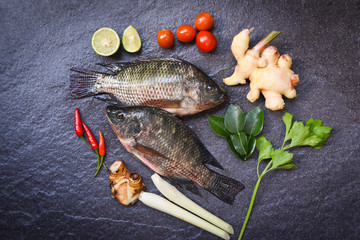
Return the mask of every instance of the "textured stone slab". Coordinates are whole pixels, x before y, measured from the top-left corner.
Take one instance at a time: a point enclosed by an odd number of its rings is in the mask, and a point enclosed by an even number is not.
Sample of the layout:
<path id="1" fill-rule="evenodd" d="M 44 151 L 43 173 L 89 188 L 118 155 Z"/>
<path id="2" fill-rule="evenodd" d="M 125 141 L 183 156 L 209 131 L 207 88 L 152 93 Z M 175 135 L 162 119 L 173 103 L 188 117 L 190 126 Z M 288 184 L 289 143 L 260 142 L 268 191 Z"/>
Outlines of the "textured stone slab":
<path id="1" fill-rule="evenodd" d="M 0 3 L 0 83 L 0 131 L 2 140 L 0 144 L 0 235 L 3 239 L 216 239 L 213 235 L 172 217 L 148 208 L 141 203 L 126 208 L 111 198 L 107 173 L 103 170 L 96 179 L 92 176 L 96 167 L 96 158 L 87 145 L 77 138 L 73 130 L 73 111 L 78 106 L 84 120 L 93 131 L 102 130 L 107 144 L 106 165 L 118 159 L 124 160 L 130 169 L 142 175 L 150 192 L 159 193 L 150 180 L 152 172 L 129 155 L 118 141 L 105 117 L 104 110 L 106 103 L 92 98 L 74 100 L 69 97 L 69 68 L 74 66 L 102 70 L 94 63 L 103 62 L 110 63 L 118 60 L 129 61 L 141 58 L 158 57 L 179 57 L 191 62 L 200 68 L 228 91 L 231 100 L 247 111 L 258 105 L 264 107 L 264 98 L 252 103 L 245 99 L 250 85 L 232 87 L 224 86 L 221 79 L 232 73 L 235 61 L 230 51 L 231 38 L 244 28 L 256 27 L 250 44 L 255 43 L 272 30 L 279 30 L 283 32 L 273 43 L 281 53 L 290 53 L 294 59 L 293 70 L 299 74 L 298 98 L 286 101 L 286 111 L 291 112 L 296 120 L 305 120 L 311 117 L 322 119 L 325 124 L 334 127 L 332 136 L 321 150 L 302 148 L 294 150 L 294 163 L 300 168 L 292 171 L 279 171 L 268 174 L 261 184 L 244 239 L 356 239 L 360 233 L 359 137 L 360 133 L 359 107 L 360 101 L 359 46 L 360 1 L 186 1 L 36 1 L 1 1 Z M 207 124 L 207 117 L 211 114 L 223 115 L 227 108 L 223 106 L 183 120 L 225 168 L 222 173 L 242 181 L 247 187 L 237 197 L 233 206 L 225 204 L 207 192 L 202 191 L 202 198 L 186 192 L 188 196 L 233 225 L 235 232 L 231 239 L 237 239 L 256 180 L 256 155 L 246 163 L 238 161 L 228 149 L 225 141 L 213 134 Z M 196 14 L 206 10 L 214 16 L 215 26 L 212 31 L 218 38 L 218 48 L 212 53 L 199 52 L 195 43 L 184 44 L 177 41 L 172 49 L 159 49 L 156 40 L 156 33 L 162 29 L 176 30 L 181 24 L 193 24 Z M 89 43 L 93 32 L 100 27 L 111 27 L 120 34 L 129 24 L 137 27 L 143 41 L 142 51 L 135 54 L 126 53 L 123 49 L 113 57 L 106 58 L 95 55 Z M 263 134 L 277 146 L 281 145 L 284 129 L 281 119 L 283 112 L 265 111 L 265 124 Z"/>

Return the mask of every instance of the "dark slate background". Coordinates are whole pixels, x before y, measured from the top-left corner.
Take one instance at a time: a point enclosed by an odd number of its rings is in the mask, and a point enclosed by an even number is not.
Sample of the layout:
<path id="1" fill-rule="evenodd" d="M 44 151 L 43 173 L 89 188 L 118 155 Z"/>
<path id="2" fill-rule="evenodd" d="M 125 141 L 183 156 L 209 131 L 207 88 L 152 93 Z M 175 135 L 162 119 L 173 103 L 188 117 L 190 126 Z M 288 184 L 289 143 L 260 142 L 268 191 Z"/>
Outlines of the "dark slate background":
<path id="1" fill-rule="evenodd" d="M 92 177 L 96 167 L 96 155 L 75 135 L 73 127 L 73 114 L 76 107 L 80 108 L 82 118 L 94 132 L 103 130 L 107 146 L 106 165 L 118 159 L 126 161 L 128 168 L 142 175 L 149 192 L 159 193 L 150 180 L 151 171 L 131 157 L 117 139 L 105 117 L 104 110 L 106 103 L 92 98 L 73 100 L 69 95 L 69 68 L 74 66 L 102 70 L 94 63 L 103 62 L 110 63 L 120 60 L 127 61 L 152 57 L 180 57 L 199 67 L 229 92 L 230 101 L 215 109 L 183 119 L 225 168 L 221 173 L 242 181 L 247 187 L 237 197 L 233 206 L 227 205 L 204 190 L 201 198 L 187 192 L 188 196 L 233 225 L 235 232 L 231 239 L 236 239 L 240 231 L 256 180 L 256 153 L 247 163 L 241 162 L 229 151 L 225 141 L 213 134 L 206 121 L 209 114 L 223 115 L 229 102 L 238 103 L 246 112 L 258 105 L 264 107 L 264 97 L 252 104 L 245 98 L 250 84 L 232 87 L 224 86 L 222 78 L 231 75 L 236 62 L 230 51 L 231 39 L 244 28 L 256 27 L 251 40 L 252 46 L 272 29 L 284 32 L 273 43 L 282 54 L 289 53 L 293 56 L 293 69 L 300 77 L 300 83 L 297 87 L 298 98 L 286 101 L 286 110 L 294 115 L 295 120 L 304 121 L 312 117 L 321 119 L 334 129 L 326 145 L 320 151 L 307 147 L 294 149 L 294 162 L 299 168 L 295 170 L 271 172 L 264 178 L 259 190 L 244 239 L 356 239 L 360 233 L 359 139 L 360 131 L 359 108 L 359 43 L 360 1 L 225 1 L 141 1 L 12 1 L 0 0 L 0 99 L 1 103 L 0 120 L 1 137 L 0 148 L 0 180 L 1 184 L 0 213 L 0 239 L 217 239 L 213 235 L 172 217 L 147 207 L 141 203 L 126 208 L 111 198 L 107 172 L 102 170 L 97 178 Z M 218 38 L 218 48 L 212 53 L 200 53 L 194 43 L 184 44 L 177 41 L 172 49 L 161 49 L 156 42 L 156 33 L 163 28 L 174 31 L 182 24 L 193 24 L 196 14 L 206 10 L 214 16 L 216 26 L 211 30 Z M 111 27 L 120 34 L 129 25 L 136 26 L 144 44 L 140 53 L 130 54 L 121 49 L 115 56 L 106 58 L 96 55 L 90 45 L 91 35 L 100 27 Z M 277 148 L 281 145 L 285 129 L 281 119 L 285 111 L 273 112 L 265 109 L 265 123 L 263 133 Z"/>

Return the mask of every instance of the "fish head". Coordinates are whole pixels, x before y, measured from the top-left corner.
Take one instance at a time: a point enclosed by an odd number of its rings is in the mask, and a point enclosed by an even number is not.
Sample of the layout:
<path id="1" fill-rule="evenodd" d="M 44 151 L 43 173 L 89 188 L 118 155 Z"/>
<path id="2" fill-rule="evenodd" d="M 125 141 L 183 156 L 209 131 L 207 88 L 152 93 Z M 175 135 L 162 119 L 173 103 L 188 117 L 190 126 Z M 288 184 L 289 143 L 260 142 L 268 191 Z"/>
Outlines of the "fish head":
<path id="1" fill-rule="evenodd" d="M 227 94 L 225 90 L 217 85 L 212 79 L 202 72 L 197 72 L 197 74 L 194 74 L 194 78 L 186 84 L 185 89 L 186 95 L 188 99 L 189 104 L 193 104 L 196 109 L 193 109 L 199 112 L 214 107 L 220 104 L 226 100 Z"/>
<path id="2" fill-rule="evenodd" d="M 140 121 L 143 114 L 141 111 L 136 111 L 137 107 L 126 106 L 112 105 L 106 107 L 106 115 L 112 128 L 117 135 L 119 139 L 130 139 L 134 138 L 140 134 L 142 127 L 141 121 Z"/>

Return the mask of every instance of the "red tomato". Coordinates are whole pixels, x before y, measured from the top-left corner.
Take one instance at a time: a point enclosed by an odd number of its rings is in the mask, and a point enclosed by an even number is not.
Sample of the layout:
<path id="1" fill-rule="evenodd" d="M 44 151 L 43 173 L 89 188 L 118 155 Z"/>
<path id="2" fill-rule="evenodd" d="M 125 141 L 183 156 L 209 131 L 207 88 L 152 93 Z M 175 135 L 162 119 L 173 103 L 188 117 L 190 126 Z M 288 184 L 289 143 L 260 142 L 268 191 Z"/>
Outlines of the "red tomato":
<path id="1" fill-rule="evenodd" d="M 196 42 L 198 49 L 204 52 L 209 52 L 216 48 L 217 43 L 217 39 L 216 38 L 211 32 L 207 31 L 201 31 L 197 34 L 196 38 Z"/>
<path id="2" fill-rule="evenodd" d="M 177 30 L 176 34 L 179 41 L 184 42 L 190 42 L 194 39 L 196 35 L 196 31 L 192 26 L 188 25 L 181 25 Z"/>
<path id="3" fill-rule="evenodd" d="M 159 45 L 164 48 L 168 48 L 172 47 L 175 41 L 175 38 L 173 33 L 169 30 L 160 30 L 157 36 L 157 40 Z"/>
<path id="4" fill-rule="evenodd" d="M 195 28 L 200 31 L 205 30 L 209 30 L 213 27 L 214 23 L 214 19 L 213 18 L 210 14 L 206 12 L 202 12 L 196 17 L 195 22 Z"/>
<path id="5" fill-rule="evenodd" d="M 179 27 L 178 28 L 176 32 L 176 36 L 178 37 L 179 41 L 184 42 L 190 42 L 195 39 L 196 33 L 196 29 L 189 25 L 184 24 L 186 25 L 182 25 Z"/>

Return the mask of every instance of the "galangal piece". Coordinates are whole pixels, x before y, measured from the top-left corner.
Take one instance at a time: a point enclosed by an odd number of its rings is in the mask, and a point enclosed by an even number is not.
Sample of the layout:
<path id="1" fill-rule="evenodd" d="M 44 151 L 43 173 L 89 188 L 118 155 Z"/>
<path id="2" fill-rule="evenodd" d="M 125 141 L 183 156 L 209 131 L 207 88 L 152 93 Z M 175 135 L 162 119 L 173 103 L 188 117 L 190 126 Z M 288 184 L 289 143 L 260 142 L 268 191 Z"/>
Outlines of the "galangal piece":
<path id="1" fill-rule="evenodd" d="M 109 175 L 111 191 L 112 193 L 112 197 L 116 199 L 124 205 L 128 205 L 136 203 L 139 199 L 139 195 L 141 192 L 147 190 L 142 180 L 141 176 L 136 173 L 129 171 L 126 167 L 125 163 L 120 160 L 113 162 L 110 168 L 110 175 Z"/>

